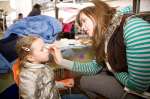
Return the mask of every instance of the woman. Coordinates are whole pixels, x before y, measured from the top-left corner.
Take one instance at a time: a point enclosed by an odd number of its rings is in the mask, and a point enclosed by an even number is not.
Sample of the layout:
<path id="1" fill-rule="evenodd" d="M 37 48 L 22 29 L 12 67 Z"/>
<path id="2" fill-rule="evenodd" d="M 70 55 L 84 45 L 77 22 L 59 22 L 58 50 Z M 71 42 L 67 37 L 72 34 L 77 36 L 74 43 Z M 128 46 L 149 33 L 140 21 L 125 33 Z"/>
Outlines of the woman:
<path id="1" fill-rule="evenodd" d="M 15 22 L 19 21 L 23 19 L 23 14 L 21 13 L 19 13 L 17 17 L 13 22 L 13 23 L 17 23 Z"/>
<path id="2" fill-rule="evenodd" d="M 149 89 L 150 83 L 150 32 L 149 34 L 150 28 L 150 24 L 142 19 L 137 17 L 130 17 L 123 23 L 124 19 L 122 16 L 120 11 L 118 12 L 114 9 L 110 7 L 105 3 L 101 1 L 97 0 L 93 0 L 94 6 L 83 8 L 79 13 L 77 17 L 77 21 L 80 27 L 92 38 L 93 44 L 93 50 L 95 54 L 96 61 L 92 61 L 88 63 L 82 63 L 74 61 L 70 61 L 63 58 L 61 55 L 59 48 L 55 47 L 55 46 L 50 50 L 53 54 L 56 63 L 68 69 L 73 71 L 78 72 L 89 75 L 95 75 L 93 76 L 83 76 L 81 79 L 81 88 L 85 90 L 91 97 L 93 99 L 95 99 L 96 95 L 102 95 L 110 99 L 121 99 L 124 93 L 123 89 L 125 86 L 132 90 L 137 91 L 135 92 L 141 93 Z M 117 26 L 121 25 L 123 29 L 122 38 L 114 35 L 119 29 Z M 138 99 L 139 97 L 131 95 L 127 97 L 131 99 L 133 98 Z M 119 53 L 112 53 L 117 51 L 110 48 L 116 49 L 119 48 Z M 114 76 L 109 75 L 106 71 L 110 71 Z M 122 10 L 124 14 L 127 10 L 128 13 L 128 9 Z M 114 44 L 113 41 L 117 41 Z M 117 34 L 118 35 L 121 33 Z M 105 67 L 106 64 L 106 69 Z"/>

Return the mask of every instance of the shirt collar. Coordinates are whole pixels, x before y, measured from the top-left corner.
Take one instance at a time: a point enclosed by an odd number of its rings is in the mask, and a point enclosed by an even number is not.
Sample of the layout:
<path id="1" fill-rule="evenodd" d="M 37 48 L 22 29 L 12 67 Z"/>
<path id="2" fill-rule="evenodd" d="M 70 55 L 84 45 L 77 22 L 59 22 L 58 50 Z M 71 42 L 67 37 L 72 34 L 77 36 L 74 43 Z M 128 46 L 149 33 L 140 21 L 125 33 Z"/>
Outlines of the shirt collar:
<path id="1" fill-rule="evenodd" d="M 40 68 L 45 67 L 45 64 L 32 63 L 26 62 L 24 66 L 24 67 L 29 68 L 34 68 L 32 69 L 36 68 Z"/>

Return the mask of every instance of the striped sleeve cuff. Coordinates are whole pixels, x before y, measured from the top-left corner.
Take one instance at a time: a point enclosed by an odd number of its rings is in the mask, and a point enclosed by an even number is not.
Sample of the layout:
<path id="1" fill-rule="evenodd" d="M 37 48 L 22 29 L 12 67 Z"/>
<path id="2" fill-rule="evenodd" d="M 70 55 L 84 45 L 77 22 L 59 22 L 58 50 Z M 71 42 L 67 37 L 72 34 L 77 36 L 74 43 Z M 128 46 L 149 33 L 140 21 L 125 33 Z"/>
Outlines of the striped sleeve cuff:
<path id="1" fill-rule="evenodd" d="M 65 68 L 69 70 L 72 70 L 74 63 L 75 62 L 65 59 L 63 59 L 60 64 L 63 68 Z"/>
<path id="2" fill-rule="evenodd" d="M 115 77 L 124 85 L 126 86 L 127 84 L 128 78 L 128 74 L 125 72 L 121 72 L 119 73 L 114 73 Z"/>

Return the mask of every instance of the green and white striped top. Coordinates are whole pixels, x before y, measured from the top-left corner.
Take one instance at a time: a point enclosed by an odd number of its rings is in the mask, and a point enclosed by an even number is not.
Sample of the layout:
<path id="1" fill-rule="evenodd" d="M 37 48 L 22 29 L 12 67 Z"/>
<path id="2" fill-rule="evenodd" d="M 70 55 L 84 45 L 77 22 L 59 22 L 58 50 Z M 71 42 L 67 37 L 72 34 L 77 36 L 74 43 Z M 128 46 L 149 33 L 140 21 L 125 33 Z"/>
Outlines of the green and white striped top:
<path id="1" fill-rule="evenodd" d="M 147 22 L 140 18 L 132 18 L 128 20 L 125 26 L 124 27 L 124 35 L 126 47 L 126 52 L 128 68 L 128 73 L 123 72 L 115 74 L 116 78 L 124 85 L 128 87 L 133 90 L 140 91 L 138 92 L 142 92 L 146 90 L 147 90 L 150 85 L 150 23 Z"/>

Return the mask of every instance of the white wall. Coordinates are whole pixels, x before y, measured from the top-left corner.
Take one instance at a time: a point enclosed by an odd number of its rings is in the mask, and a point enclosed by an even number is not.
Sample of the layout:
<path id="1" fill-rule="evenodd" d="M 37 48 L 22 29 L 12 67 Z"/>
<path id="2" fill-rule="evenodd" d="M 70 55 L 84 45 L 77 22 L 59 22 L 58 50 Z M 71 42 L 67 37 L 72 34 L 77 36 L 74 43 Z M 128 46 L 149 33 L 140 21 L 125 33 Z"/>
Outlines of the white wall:
<path id="1" fill-rule="evenodd" d="M 7 19 L 7 24 L 8 26 L 12 24 L 14 19 L 16 19 L 16 18 L 18 14 L 19 13 L 23 13 L 24 17 L 26 17 L 31 10 L 32 8 L 32 0 L 8 0 L 10 4 L 10 11 L 8 12 L 8 16 L 6 17 Z"/>
<path id="2" fill-rule="evenodd" d="M 12 23 L 12 19 L 13 20 L 16 18 L 17 14 L 21 12 L 22 14 L 23 12 L 24 17 L 27 16 L 30 11 L 31 11 L 32 7 L 32 1 L 42 1 L 40 0 L 7 0 L 10 1 L 10 6 L 12 9 L 11 13 L 7 13 L 9 14 L 7 18 L 8 22 L 9 22 L 8 25 Z M 124 6 L 131 4 L 132 6 L 132 0 L 111 0 L 113 1 L 109 0 L 112 2 L 107 2 L 112 6 L 118 7 L 121 6 L 121 7 Z M 60 7 L 59 12 L 59 17 L 63 17 L 64 19 L 68 19 L 68 16 L 70 19 L 71 15 L 72 15 L 78 12 L 79 11 L 75 12 L 74 11 L 72 12 L 71 12 L 67 13 L 69 12 L 64 12 L 64 9 L 61 9 Z M 149 7 L 150 1 L 150 0 L 141 0 L 141 11 L 150 11 L 150 5 Z M 44 12 L 42 13 L 48 15 L 52 16 L 56 16 L 55 15 L 54 11 L 50 11 L 46 12 Z M 44 0 L 43 1 L 44 3 Z"/>
<path id="3" fill-rule="evenodd" d="M 141 0 L 140 9 L 140 11 L 150 11 L 150 0 Z"/>
<path id="4" fill-rule="evenodd" d="M 31 11 L 32 7 L 32 0 L 10 0 L 10 3 L 12 4 L 10 4 L 12 8 L 13 10 L 14 8 L 14 11 L 18 14 L 19 13 L 23 13 L 24 16 L 27 16 L 30 11 Z"/>

